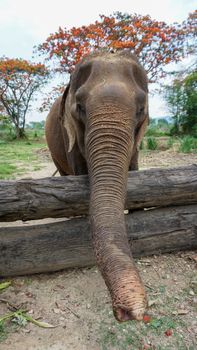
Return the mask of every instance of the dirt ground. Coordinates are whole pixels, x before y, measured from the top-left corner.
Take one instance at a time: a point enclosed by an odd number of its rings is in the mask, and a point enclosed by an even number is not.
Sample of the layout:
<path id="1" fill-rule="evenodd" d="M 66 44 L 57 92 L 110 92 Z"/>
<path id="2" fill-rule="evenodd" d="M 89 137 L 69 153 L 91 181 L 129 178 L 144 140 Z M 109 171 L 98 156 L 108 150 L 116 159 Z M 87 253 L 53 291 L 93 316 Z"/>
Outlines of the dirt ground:
<path id="1" fill-rule="evenodd" d="M 0 334 L 0 350 L 7 350 L 106 350 L 110 349 L 121 350 L 141 350 L 145 349 L 160 350 L 196 350 L 197 338 L 197 252 L 180 252 L 176 254 L 166 254 L 138 259 L 136 262 L 148 293 L 150 318 L 147 323 L 133 321 L 122 324 L 116 322 L 112 313 L 109 295 L 101 275 L 96 267 L 88 268 L 67 270 L 54 273 L 19 277 L 10 279 L 12 283 L 10 287 L 0 293 L 0 317 L 8 313 L 14 307 L 27 310 L 29 315 L 36 319 L 47 322 L 56 327 L 44 329 L 28 322 L 25 326 L 16 325 L 12 322 L 7 324 L 5 333 Z M 168 149 L 167 151 L 144 152 L 140 154 L 140 168 L 175 166 L 187 165 L 197 163 L 196 155 L 180 154 Z M 42 169 L 36 172 L 30 172 L 22 176 L 36 178 L 50 176 L 56 170 L 47 155 L 42 152 L 40 156 Z"/>

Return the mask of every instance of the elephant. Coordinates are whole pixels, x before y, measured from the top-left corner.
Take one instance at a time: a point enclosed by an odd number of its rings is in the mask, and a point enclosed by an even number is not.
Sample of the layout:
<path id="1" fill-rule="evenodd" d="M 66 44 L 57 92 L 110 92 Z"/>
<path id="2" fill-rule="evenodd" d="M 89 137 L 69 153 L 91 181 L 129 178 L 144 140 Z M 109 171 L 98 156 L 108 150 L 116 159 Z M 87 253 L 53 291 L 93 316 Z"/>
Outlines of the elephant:
<path id="1" fill-rule="evenodd" d="M 148 111 L 148 87 L 147 74 L 135 55 L 127 51 L 127 50 L 113 52 L 100 51 L 91 53 L 86 56 L 76 65 L 69 82 L 63 94 L 54 103 L 47 117 L 45 130 L 47 143 L 53 160 L 61 176 L 89 174 L 90 194 L 89 216 L 93 247 L 97 265 L 104 279 L 110 293 L 114 315 L 119 322 L 135 319 L 142 320 L 147 306 L 147 299 L 144 286 L 134 262 L 128 241 L 124 213 L 124 208 L 127 186 L 128 170 L 138 170 L 138 148 L 149 120 Z"/>

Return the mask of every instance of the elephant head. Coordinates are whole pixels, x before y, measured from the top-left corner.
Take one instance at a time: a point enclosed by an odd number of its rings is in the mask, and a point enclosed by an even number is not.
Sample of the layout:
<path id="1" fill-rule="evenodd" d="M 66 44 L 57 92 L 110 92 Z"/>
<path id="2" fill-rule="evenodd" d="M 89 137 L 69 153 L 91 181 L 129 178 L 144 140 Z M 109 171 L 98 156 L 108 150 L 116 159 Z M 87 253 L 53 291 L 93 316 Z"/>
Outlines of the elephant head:
<path id="1" fill-rule="evenodd" d="M 60 111 L 68 138 L 68 152 L 71 156 L 76 144 L 81 158 L 86 161 L 90 182 L 90 219 L 94 250 L 98 266 L 103 276 L 111 295 L 114 314 L 117 320 L 124 321 L 131 319 L 141 320 L 146 307 L 146 294 L 139 275 L 134 263 L 128 242 L 124 216 L 124 206 L 126 193 L 128 172 L 129 166 L 136 157 L 137 148 L 143 135 L 148 121 L 147 82 L 147 77 L 145 72 L 134 55 L 126 51 L 114 53 L 98 53 L 89 55 L 77 65 L 62 99 Z"/>

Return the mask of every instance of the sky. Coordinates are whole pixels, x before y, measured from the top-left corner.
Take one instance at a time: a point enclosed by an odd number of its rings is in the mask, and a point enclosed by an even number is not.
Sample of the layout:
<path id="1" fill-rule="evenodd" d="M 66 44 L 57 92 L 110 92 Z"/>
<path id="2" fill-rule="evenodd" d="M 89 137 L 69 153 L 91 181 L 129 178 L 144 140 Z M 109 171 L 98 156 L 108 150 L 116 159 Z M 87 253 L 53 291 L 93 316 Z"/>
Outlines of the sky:
<path id="1" fill-rule="evenodd" d="M 53 1 L 45 0 L 35 0 L 30 2 L 26 0 L 0 0 L 0 56 L 15 58 L 19 57 L 25 59 L 32 60 L 33 47 L 43 42 L 50 34 L 58 30 L 59 26 L 69 28 L 75 26 L 87 25 L 93 22 L 99 18 L 99 14 L 109 15 L 116 11 L 126 12 L 131 14 L 135 13 L 143 15 L 149 14 L 152 18 L 170 23 L 177 22 L 181 22 L 187 18 L 189 12 L 195 11 L 196 5 L 196 1 L 192 0 L 166 0 L 162 1 L 156 0 L 99 0 L 95 1 L 91 0 L 76 1 L 57 0 Z M 149 100 L 150 116 L 164 116 L 169 114 L 165 101 L 158 95 L 150 96 Z M 46 113 L 40 114 L 36 109 L 28 114 L 28 121 L 45 119 Z"/>

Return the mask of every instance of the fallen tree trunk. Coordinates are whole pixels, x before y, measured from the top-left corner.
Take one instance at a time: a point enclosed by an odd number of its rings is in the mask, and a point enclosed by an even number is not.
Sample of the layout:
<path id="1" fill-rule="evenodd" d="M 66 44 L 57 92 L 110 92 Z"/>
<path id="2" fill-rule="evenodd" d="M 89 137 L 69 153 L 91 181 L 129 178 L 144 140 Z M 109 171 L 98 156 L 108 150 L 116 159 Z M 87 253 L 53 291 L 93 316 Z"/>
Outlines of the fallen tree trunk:
<path id="1" fill-rule="evenodd" d="M 7 221 L 40 219 L 48 217 L 58 218 L 59 217 L 66 217 L 83 215 L 88 213 L 89 203 L 89 188 L 87 176 L 69 176 L 65 177 L 50 178 L 30 180 L 8 181 L 0 181 L 0 221 Z M 180 205 L 197 203 L 197 165 L 184 167 L 161 169 L 153 169 L 129 172 L 126 208 L 137 209 L 147 207 L 161 207 L 172 205 Z"/>
<path id="2" fill-rule="evenodd" d="M 47 224 L 26 226 L 0 228 L 0 276 L 8 276 L 53 271 L 71 267 L 92 266 L 95 262 L 90 238 L 88 218 L 74 218 L 69 220 Z M 126 215 L 129 241 L 132 247 L 134 257 L 161 253 L 178 251 L 188 249 L 193 249 L 197 247 L 197 205 L 189 205 L 170 208 L 163 208 L 151 210 L 142 210 Z"/>

